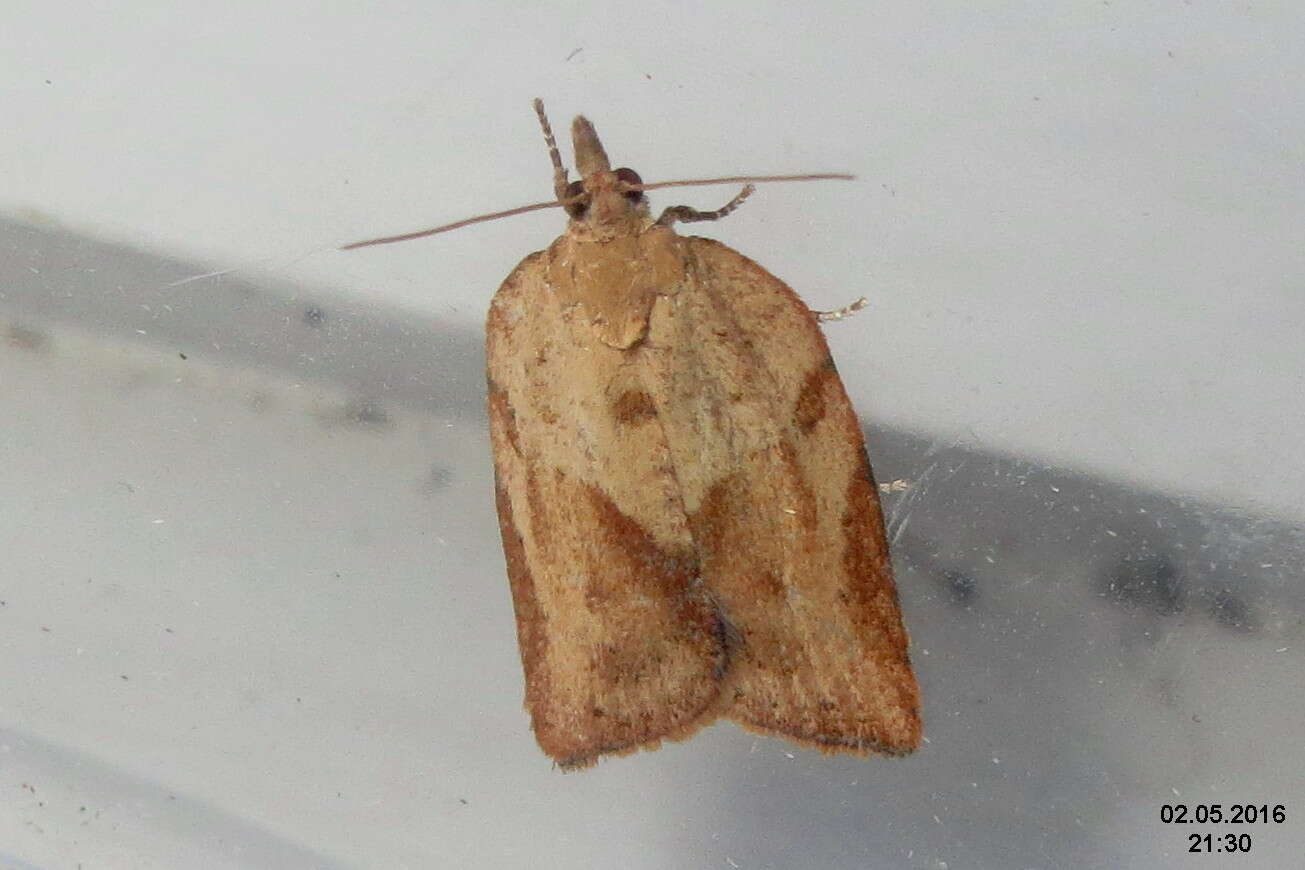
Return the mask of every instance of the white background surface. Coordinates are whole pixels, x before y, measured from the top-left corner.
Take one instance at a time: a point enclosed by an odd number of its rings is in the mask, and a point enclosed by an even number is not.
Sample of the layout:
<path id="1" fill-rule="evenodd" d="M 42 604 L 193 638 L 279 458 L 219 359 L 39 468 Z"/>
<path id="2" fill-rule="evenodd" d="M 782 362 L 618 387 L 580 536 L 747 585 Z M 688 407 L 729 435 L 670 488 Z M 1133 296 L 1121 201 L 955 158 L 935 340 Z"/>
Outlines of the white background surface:
<path id="1" fill-rule="evenodd" d="M 1186 867 L 1183 834 L 1154 822 L 1164 800 L 1287 802 L 1293 825 L 1256 832 L 1258 851 L 1237 867 L 1277 867 L 1305 841 L 1295 744 L 1300 720 L 1300 541 L 1255 560 L 1264 577 L 1229 570 L 1240 555 L 1213 533 L 1181 555 L 1209 569 L 1191 588 L 1263 593 L 1256 630 L 1229 631 L 1210 608 L 1112 610 L 1091 590 L 1119 523 L 1084 522 L 1092 561 L 1046 550 L 1058 531 L 1031 518 L 1006 538 L 953 520 L 920 450 L 917 488 L 889 513 L 978 578 L 974 605 L 951 609 L 925 570 L 898 565 L 932 743 L 906 762 L 830 759 L 724 728 L 574 777 L 552 772 L 529 738 L 492 506 L 483 420 L 391 407 L 385 426 L 351 425 L 345 396 L 285 375 L 230 366 L 219 347 L 168 344 L 167 314 L 230 301 L 233 326 L 264 303 L 205 271 L 316 289 L 387 316 L 401 310 L 474 335 L 494 289 L 517 261 L 561 233 L 562 215 L 545 211 L 420 242 L 342 255 L 331 246 L 548 198 L 550 167 L 528 101 L 543 96 L 560 132 L 575 111 L 593 119 L 614 159 L 653 180 L 751 172 L 852 171 L 858 182 L 767 186 L 726 222 L 700 230 L 757 259 L 821 309 L 868 295 L 871 308 L 828 332 L 842 373 L 863 414 L 955 445 L 1041 461 L 1160 493 L 1229 507 L 1252 523 L 1305 520 L 1303 344 L 1301 12 L 1295 4 L 1119 3 L 575 5 L 522 9 L 512 4 L 9 4 L 0 38 L 0 208 L 11 216 L 195 263 L 192 283 L 105 286 L 96 273 L 41 275 L 55 294 L 131 311 L 150 298 L 143 345 L 97 335 L 92 321 L 7 343 L 0 359 L 7 574 L 0 582 L 0 860 L 14 867 L 702 866 L 707 867 Z M 733 190 L 656 194 L 654 204 L 720 205 Z"/>

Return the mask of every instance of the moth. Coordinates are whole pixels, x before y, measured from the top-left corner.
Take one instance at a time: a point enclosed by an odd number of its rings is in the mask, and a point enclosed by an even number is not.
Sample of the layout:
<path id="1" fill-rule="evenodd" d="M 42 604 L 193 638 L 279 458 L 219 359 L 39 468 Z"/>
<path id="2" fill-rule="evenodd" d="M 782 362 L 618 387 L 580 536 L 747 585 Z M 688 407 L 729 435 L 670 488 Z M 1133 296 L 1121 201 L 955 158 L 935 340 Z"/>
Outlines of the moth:
<path id="1" fill-rule="evenodd" d="M 555 200 L 413 233 L 356 243 L 352 247 L 409 239 L 523 211 L 560 206 L 570 215 L 565 233 L 545 250 L 525 257 L 494 295 L 487 318 L 488 400 L 499 519 L 525 677 L 525 703 L 540 748 L 565 770 L 687 737 L 718 718 L 828 752 L 907 754 L 921 742 L 918 686 L 910 664 L 878 495 L 859 425 L 818 324 L 831 316 L 810 310 L 788 286 L 752 261 L 715 240 L 677 235 L 674 223 L 722 219 L 753 191 L 751 182 L 848 176 L 764 176 L 646 184 L 630 168 L 613 169 L 591 122 L 578 116 L 571 128 L 579 181 L 569 181 L 541 102 L 534 102 L 553 166 Z M 746 181 L 741 193 L 715 212 L 674 205 L 653 219 L 645 192 L 661 186 Z"/>

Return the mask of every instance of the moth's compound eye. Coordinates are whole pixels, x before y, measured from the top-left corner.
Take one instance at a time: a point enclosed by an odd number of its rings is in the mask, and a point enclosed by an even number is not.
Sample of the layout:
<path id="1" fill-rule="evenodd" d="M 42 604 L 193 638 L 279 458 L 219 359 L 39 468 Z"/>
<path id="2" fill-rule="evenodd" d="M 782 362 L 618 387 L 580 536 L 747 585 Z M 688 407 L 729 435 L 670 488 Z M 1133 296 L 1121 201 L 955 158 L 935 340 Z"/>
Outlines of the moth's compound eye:
<path id="1" fill-rule="evenodd" d="M 587 209 L 588 204 L 585 200 L 567 204 L 564 208 L 570 217 L 575 218 L 581 217 Z M 568 184 L 563 199 L 569 199 L 584 193 L 583 181 L 574 181 Z"/>
<path id="2" fill-rule="evenodd" d="M 627 168 L 618 168 L 615 173 L 619 181 L 632 185 L 642 185 L 642 180 L 638 173 L 631 169 Z M 624 193 L 625 196 L 632 201 L 640 201 L 643 197 L 643 191 L 631 190 Z"/>

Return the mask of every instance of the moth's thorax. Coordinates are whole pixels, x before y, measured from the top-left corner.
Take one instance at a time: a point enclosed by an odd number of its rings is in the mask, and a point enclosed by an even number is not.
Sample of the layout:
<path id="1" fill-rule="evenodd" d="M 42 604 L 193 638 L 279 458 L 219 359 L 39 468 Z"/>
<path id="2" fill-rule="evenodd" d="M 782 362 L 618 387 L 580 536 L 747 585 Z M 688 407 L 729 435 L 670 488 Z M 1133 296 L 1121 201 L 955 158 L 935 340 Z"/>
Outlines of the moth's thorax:
<path id="1" fill-rule="evenodd" d="M 631 218 L 631 231 L 596 235 L 584 221 L 573 220 L 566 233 L 552 244 L 546 253 L 545 282 L 568 318 L 609 347 L 627 349 L 641 340 L 646 333 L 653 302 L 660 296 L 672 296 L 684 285 L 686 265 L 685 240 L 666 227 L 653 225 L 649 220 Z"/>

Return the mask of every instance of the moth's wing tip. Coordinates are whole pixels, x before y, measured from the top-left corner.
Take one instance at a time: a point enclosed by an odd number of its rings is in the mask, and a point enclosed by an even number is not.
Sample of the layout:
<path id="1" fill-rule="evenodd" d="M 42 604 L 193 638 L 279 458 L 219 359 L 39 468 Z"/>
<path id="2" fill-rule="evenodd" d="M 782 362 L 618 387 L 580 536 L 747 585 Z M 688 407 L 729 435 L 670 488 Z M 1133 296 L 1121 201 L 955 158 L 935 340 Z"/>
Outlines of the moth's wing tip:
<path id="1" fill-rule="evenodd" d="M 596 765 L 599 756 L 591 755 L 580 755 L 582 756 L 558 757 L 553 757 L 554 767 L 560 770 L 564 773 L 571 773 L 581 771 L 587 769 Z"/>
<path id="2" fill-rule="evenodd" d="M 578 750 L 566 755 L 555 755 L 549 752 L 554 761 L 554 766 L 564 773 L 573 773 L 596 767 L 599 761 L 604 758 L 626 756 L 642 750 L 655 750 L 661 745 L 660 738 L 633 744 L 595 747 Z"/>
<path id="3" fill-rule="evenodd" d="M 861 741 L 849 743 L 833 742 L 817 742 L 812 745 L 826 755 L 849 754 L 861 757 L 878 756 L 892 758 L 905 758 L 913 754 L 920 745 L 919 741 L 901 744 L 889 744 L 876 741 Z"/>
<path id="4" fill-rule="evenodd" d="M 760 724 L 741 717 L 727 716 L 730 720 L 745 730 L 764 736 L 781 738 L 805 747 L 815 749 L 824 754 L 849 754 L 864 758 L 873 755 L 899 758 L 909 756 L 922 745 L 922 722 L 918 709 L 904 708 L 898 711 L 903 719 L 893 727 L 880 727 L 874 735 L 841 733 L 833 731 L 820 732 L 798 726 L 786 727 L 781 723 Z"/>
<path id="5" fill-rule="evenodd" d="M 848 752 L 861 755 L 880 755 L 890 757 L 905 757 L 914 753 L 922 744 L 922 728 L 918 717 L 901 732 L 876 738 L 852 738 L 844 741 L 841 737 L 819 738 L 823 744 L 820 748 L 827 753 Z"/>
<path id="6" fill-rule="evenodd" d="M 596 766 L 599 761 L 609 758 L 628 756 L 640 752 L 658 750 L 665 742 L 685 742 L 703 728 L 715 722 L 719 717 L 710 712 L 710 706 L 707 711 L 695 718 L 679 723 L 673 728 L 661 734 L 630 742 L 584 746 L 577 745 L 564 748 L 541 746 L 545 753 L 553 759 L 555 767 L 566 773 L 585 770 Z"/>

